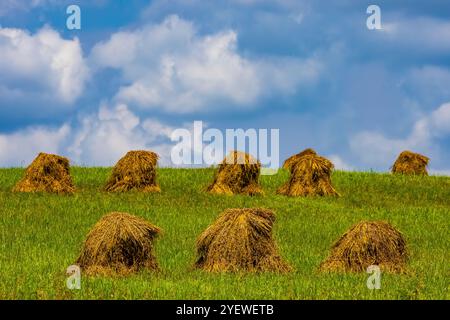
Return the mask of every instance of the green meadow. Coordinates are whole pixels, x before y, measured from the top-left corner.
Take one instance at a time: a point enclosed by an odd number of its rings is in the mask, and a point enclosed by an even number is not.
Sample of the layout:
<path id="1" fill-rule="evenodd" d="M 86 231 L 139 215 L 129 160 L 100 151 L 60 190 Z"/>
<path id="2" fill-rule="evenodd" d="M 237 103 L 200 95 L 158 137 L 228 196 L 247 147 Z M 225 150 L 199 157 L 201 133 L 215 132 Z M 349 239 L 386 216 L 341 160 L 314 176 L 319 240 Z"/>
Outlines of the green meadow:
<path id="1" fill-rule="evenodd" d="M 450 177 L 411 177 L 386 174 L 335 171 L 331 180 L 342 197 L 290 198 L 276 195 L 275 190 L 288 178 L 288 171 L 281 170 L 275 176 L 261 176 L 261 183 L 266 194 L 258 197 L 214 195 L 207 194 L 201 190 L 212 180 L 213 169 L 158 169 L 158 179 L 163 191 L 159 194 L 145 194 L 134 192 L 119 194 L 111 194 L 100 191 L 110 173 L 111 168 L 75 168 L 71 169 L 78 192 L 70 196 L 12 193 L 11 189 L 23 173 L 23 169 L 0 169 L 0 299 L 449 299 L 450 269 L 449 231 L 450 221 Z M 191 268 L 195 260 L 195 239 L 225 208 L 262 207 L 271 209 L 277 214 L 273 232 L 281 254 L 295 269 L 293 273 L 281 275 L 269 273 L 255 274 L 211 274 Z M 143 217 L 163 230 L 156 243 L 156 254 L 162 271 L 155 273 L 146 271 L 127 277 L 82 277 L 80 290 L 66 289 L 66 268 L 76 260 L 88 231 L 103 215 L 112 211 L 122 211 Z M 400 230 L 406 237 L 410 254 L 407 273 L 401 275 L 381 274 L 381 290 L 369 290 L 366 285 L 368 274 L 324 274 L 317 271 L 320 262 L 325 259 L 333 242 L 354 224 L 363 220 L 386 220 Z"/>

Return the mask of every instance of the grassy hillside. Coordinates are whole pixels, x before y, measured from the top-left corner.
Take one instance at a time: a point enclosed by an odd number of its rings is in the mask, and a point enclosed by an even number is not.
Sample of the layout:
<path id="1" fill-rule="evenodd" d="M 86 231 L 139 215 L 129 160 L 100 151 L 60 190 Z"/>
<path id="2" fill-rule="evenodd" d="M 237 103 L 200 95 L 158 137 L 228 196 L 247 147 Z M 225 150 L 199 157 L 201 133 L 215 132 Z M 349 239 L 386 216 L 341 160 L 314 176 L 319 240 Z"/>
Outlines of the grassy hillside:
<path id="1" fill-rule="evenodd" d="M 23 169 L 0 169 L 0 298 L 5 299 L 421 299 L 449 299 L 449 273 L 450 177 L 406 177 L 384 174 L 335 172 L 332 178 L 336 188 L 343 196 L 339 198 L 291 198 L 275 195 L 276 188 L 286 180 L 288 173 L 281 170 L 277 175 L 261 177 L 266 196 L 260 197 L 208 195 L 200 190 L 212 179 L 212 169 L 159 169 L 159 180 L 163 192 L 159 194 L 128 193 L 124 194 L 109 194 L 99 191 L 111 170 L 106 168 L 73 168 L 72 172 L 78 191 L 74 196 L 64 196 L 37 194 L 14 194 L 9 191 L 22 174 Z M 265 274 L 211 274 L 191 269 L 195 256 L 195 239 L 227 207 L 266 207 L 275 210 L 277 217 L 274 228 L 274 235 L 282 255 L 297 271 L 287 275 Z M 82 290 L 69 291 L 65 285 L 65 271 L 76 259 L 85 236 L 96 221 L 109 211 L 124 211 L 146 218 L 164 230 L 156 245 L 156 252 L 162 271 L 157 274 L 146 272 L 123 278 L 82 278 Z M 317 272 L 318 265 L 327 256 L 330 245 L 353 224 L 365 219 L 380 219 L 388 221 L 404 233 L 407 239 L 411 256 L 408 275 L 382 275 L 381 290 L 369 290 L 366 286 L 367 274 L 322 274 Z"/>

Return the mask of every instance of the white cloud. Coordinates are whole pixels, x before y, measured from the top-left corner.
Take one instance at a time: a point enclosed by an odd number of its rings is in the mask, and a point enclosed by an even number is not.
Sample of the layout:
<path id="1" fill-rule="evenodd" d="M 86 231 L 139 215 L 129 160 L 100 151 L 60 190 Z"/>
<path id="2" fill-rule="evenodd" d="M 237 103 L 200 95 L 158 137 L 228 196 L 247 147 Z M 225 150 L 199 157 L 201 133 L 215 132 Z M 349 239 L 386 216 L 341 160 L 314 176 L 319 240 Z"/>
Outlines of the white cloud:
<path id="1" fill-rule="evenodd" d="M 0 134 L 0 166 L 24 166 L 31 162 L 34 157 L 40 152 L 53 153 L 59 153 L 63 151 L 60 147 L 68 137 L 71 131 L 69 126 L 66 124 L 58 128 L 54 129 L 43 127 L 37 127 L 29 128 L 10 134 Z"/>
<path id="2" fill-rule="evenodd" d="M 112 107 L 102 105 L 96 113 L 80 117 L 77 123 L 71 126 L 66 124 L 56 129 L 42 127 L 22 129 L 12 133 L 0 135 L 0 166 L 27 166 L 39 152 L 56 153 L 69 157 L 73 164 L 93 166 L 108 166 L 112 165 L 129 150 L 148 149 L 155 151 L 161 156 L 160 165 L 170 165 L 170 149 L 172 145 L 170 138 L 173 128 L 158 121 L 150 118 L 142 120 L 130 111 L 126 105 L 119 105 Z"/>
<path id="3" fill-rule="evenodd" d="M 433 169 L 428 172 L 432 175 L 441 176 L 450 176 L 450 170 L 435 170 Z"/>
<path id="4" fill-rule="evenodd" d="M 253 107 L 260 98 L 274 93 L 287 94 L 295 93 L 299 86 L 313 82 L 318 78 L 321 66 L 319 62 L 312 58 L 304 60 L 292 58 L 252 60 L 244 57 L 237 52 L 237 34 L 231 30 L 208 35 L 199 35 L 193 24 L 176 16 L 170 16 L 159 25 L 149 25 L 141 29 L 116 33 L 107 41 L 96 45 L 91 52 L 91 63 L 99 67 L 109 67 L 121 70 L 126 84 L 120 88 L 116 96 L 116 101 L 139 106 L 143 108 L 159 108 L 171 112 L 182 113 L 211 110 L 224 106 Z"/>
<path id="5" fill-rule="evenodd" d="M 353 167 L 344 161 L 339 155 L 334 154 L 327 157 L 334 165 L 337 170 L 349 171 L 353 171 L 354 169 L 354 167 Z"/>
<path id="6" fill-rule="evenodd" d="M 448 20 L 444 20 L 432 18 L 418 17 L 420 18 L 398 18 L 394 20 L 396 21 L 383 23 L 383 29 L 387 37 L 386 39 L 398 46 L 412 47 L 419 52 L 423 50 L 438 52 L 450 52 L 450 23 Z"/>
<path id="7" fill-rule="evenodd" d="M 430 128 L 428 129 L 432 132 L 433 136 L 445 136 L 450 135 L 450 103 L 446 103 L 432 113 L 428 120 L 429 121 L 428 125 Z"/>
<path id="8" fill-rule="evenodd" d="M 428 115 L 424 116 L 416 121 L 409 135 L 405 138 L 390 138 L 378 132 L 363 132 L 356 134 L 350 142 L 350 146 L 354 154 L 360 158 L 364 163 L 378 167 L 386 167 L 392 164 L 398 154 L 402 151 L 407 149 L 425 154 L 431 158 L 433 163 L 441 161 L 441 151 L 437 140 L 450 136 L 450 103 L 445 103 Z M 432 168 L 435 170 L 447 170 Z"/>
<path id="9" fill-rule="evenodd" d="M 83 93 L 84 87 L 89 75 L 89 71 L 85 63 L 79 39 L 67 40 L 63 39 L 58 33 L 49 27 L 45 27 L 33 34 L 21 29 L 5 28 L 0 28 L 0 104 L 17 106 L 24 101 L 35 105 L 45 105 L 46 102 L 53 106 L 55 103 L 70 105 Z"/>
<path id="10" fill-rule="evenodd" d="M 169 141 L 170 135 L 173 129 L 169 126 L 165 125 L 154 119 L 145 119 L 143 121 L 130 111 L 126 105 L 120 104 L 111 109 L 104 105 L 100 107 L 98 113 L 81 118 L 81 124 L 74 135 L 72 142 L 67 149 L 74 162 L 89 165 L 112 165 L 129 150 L 146 149 L 151 149 L 157 152 L 163 151 L 162 158 L 163 162 L 167 162 L 166 145 Z M 164 143 L 159 141 L 164 139 Z"/>

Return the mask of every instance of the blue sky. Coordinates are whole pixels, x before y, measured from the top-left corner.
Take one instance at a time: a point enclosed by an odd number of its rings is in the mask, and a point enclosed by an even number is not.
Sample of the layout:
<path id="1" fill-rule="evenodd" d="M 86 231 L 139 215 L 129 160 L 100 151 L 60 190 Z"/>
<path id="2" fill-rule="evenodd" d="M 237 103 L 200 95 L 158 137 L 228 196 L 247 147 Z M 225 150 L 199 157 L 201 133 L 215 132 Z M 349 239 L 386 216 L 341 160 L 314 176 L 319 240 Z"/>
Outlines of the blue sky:
<path id="1" fill-rule="evenodd" d="M 69 156 L 73 163 L 84 165 L 111 165 L 128 150 L 140 148 L 154 149 L 161 154 L 163 164 L 167 165 L 171 147 L 170 134 L 175 128 L 191 126 L 194 120 L 202 120 L 211 128 L 280 128 L 280 154 L 282 159 L 307 147 L 312 147 L 335 162 L 340 169 L 387 171 L 400 151 L 407 149 L 429 155 L 432 172 L 440 174 L 450 174 L 450 2 L 445 0 L 423 1 L 363 1 L 359 0 L 323 1 L 280 0 L 182 1 L 178 0 L 128 1 L 3 0 L 0 9 L 0 166 L 23 166 L 30 162 L 39 150 Z M 81 9 L 82 29 L 66 30 L 66 6 L 77 3 Z M 374 3 L 381 8 L 382 30 L 367 30 L 367 6 Z"/>

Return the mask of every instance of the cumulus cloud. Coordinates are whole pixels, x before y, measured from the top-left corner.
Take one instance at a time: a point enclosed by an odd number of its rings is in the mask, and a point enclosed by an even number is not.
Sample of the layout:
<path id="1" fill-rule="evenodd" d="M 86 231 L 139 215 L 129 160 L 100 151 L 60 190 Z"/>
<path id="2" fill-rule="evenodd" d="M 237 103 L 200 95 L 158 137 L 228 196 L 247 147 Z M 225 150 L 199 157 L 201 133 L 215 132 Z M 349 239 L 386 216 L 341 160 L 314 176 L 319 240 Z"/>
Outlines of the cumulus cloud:
<path id="1" fill-rule="evenodd" d="M 450 21 L 426 17 L 407 17 L 405 18 L 398 18 L 393 21 L 385 23 L 383 21 L 383 29 L 387 37 L 386 39 L 398 46 L 413 48 L 418 51 L 431 51 L 439 53 L 446 53 L 450 52 Z"/>
<path id="2" fill-rule="evenodd" d="M 28 128 L 9 134 L 0 134 L 0 165 L 6 167 L 26 166 L 39 152 L 54 153 L 59 153 L 63 151 L 61 147 L 70 134 L 71 132 L 70 126 L 66 124 L 58 128 L 36 127 Z"/>
<path id="3" fill-rule="evenodd" d="M 57 153 L 69 157 L 74 164 L 93 166 L 108 166 L 112 165 L 129 150 L 144 149 L 150 149 L 161 155 L 160 165 L 170 165 L 170 150 L 172 146 L 170 136 L 174 128 L 152 118 L 141 119 L 131 112 L 126 105 L 118 105 L 111 107 L 103 104 L 96 113 L 81 116 L 75 124 L 65 124 L 58 128 L 41 127 L 21 129 L 12 133 L 0 135 L 0 166 L 25 166 L 40 152 Z"/>
<path id="4" fill-rule="evenodd" d="M 49 27 L 44 27 L 34 34 L 32 34 L 25 30 L 12 28 L 0 28 L 0 106 L 19 108 L 22 104 L 31 114 L 35 112 L 31 110 L 33 105 L 50 106 L 57 104 L 69 105 L 82 95 L 86 82 L 89 76 L 89 70 L 86 66 L 79 40 L 76 38 L 72 40 L 63 39 L 58 33 Z M 35 110 L 41 112 L 46 110 Z"/>
<path id="5" fill-rule="evenodd" d="M 129 150 L 144 149 L 151 149 L 157 152 L 162 152 L 163 162 L 167 162 L 166 145 L 170 138 L 170 134 L 173 129 L 169 126 L 163 124 L 155 119 L 146 119 L 142 120 L 130 111 L 126 105 L 121 104 L 111 108 L 105 105 L 101 106 L 98 112 L 81 118 L 81 124 L 73 136 L 72 142 L 67 149 L 74 161 L 81 164 L 98 165 L 112 165 L 119 158 Z"/>
<path id="6" fill-rule="evenodd" d="M 308 84 L 317 80 L 320 72 L 320 63 L 312 58 L 304 60 L 292 58 L 268 59 L 249 59 L 239 54 L 237 48 L 237 33 L 231 30 L 208 35 L 199 35 L 193 24 L 176 16 L 169 16 L 159 25 L 148 25 L 140 29 L 115 33 L 108 41 L 97 44 L 93 49 L 90 57 L 92 64 L 98 67 L 107 67 L 119 69 L 123 75 L 125 84 L 117 91 L 116 101 L 139 106 L 143 108 L 156 108 L 171 112 L 182 113 L 213 110 L 224 105 L 251 107 L 262 97 L 272 94 L 292 94 L 303 84 Z"/>
<path id="7" fill-rule="evenodd" d="M 433 163 L 439 163 L 442 159 L 442 151 L 439 147 L 439 139 L 450 136 L 450 103 L 445 103 L 429 114 L 424 116 L 416 121 L 409 135 L 404 138 L 390 138 L 379 132 L 361 132 L 354 136 L 350 142 L 350 146 L 353 152 L 365 163 L 379 168 L 386 167 L 391 164 L 397 155 L 402 151 L 406 149 L 426 154 L 431 157 Z M 433 168 L 434 170 L 443 172 L 447 169 L 441 169 Z"/>
<path id="8" fill-rule="evenodd" d="M 354 169 L 354 167 L 350 165 L 345 161 L 342 158 L 342 157 L 336 154 L 333 154 L 327 157 L 334 165 L 337 170 L 349 171 L 353 171 Z"/>
<path id="9" fill-rule="evenodd" d="M 429 172 L 431 175 L 442 176 L 450 176 L 450 170 L 438 170 L 433 169 L 429 170 Z"/>

